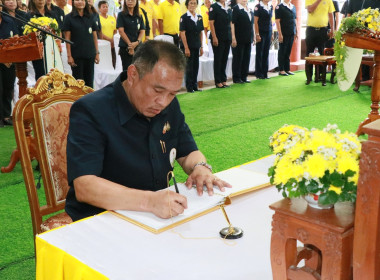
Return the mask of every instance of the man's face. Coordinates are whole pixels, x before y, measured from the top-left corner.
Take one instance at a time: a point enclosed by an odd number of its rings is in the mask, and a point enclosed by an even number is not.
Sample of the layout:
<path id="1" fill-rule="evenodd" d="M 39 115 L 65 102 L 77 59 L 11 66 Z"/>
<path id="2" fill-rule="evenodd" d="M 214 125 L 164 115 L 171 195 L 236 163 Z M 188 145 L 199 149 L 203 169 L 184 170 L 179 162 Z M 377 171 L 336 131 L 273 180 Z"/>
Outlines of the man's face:
<path id="1" fill-rule="evenodd" d="M 99 10 L 101 14 L 107 14 L 108 12 L 108 4 L 104 3 L 106 4 L 102 4 L 99 9 Z"/>
<path id="2" fill-rule="evenodd" d="M 55 1 L 58 6 L 63 7 L 67 5 L 67 1 L 65 0 L 57 0 Z"/>
<path id="3" fill-rule="evenodd" d="M 132 64 L 128 69 L 128 78 L 123 84 L 127 83 L 128 87 L 127 95 L 130 101 L 137 111 L 146 117 L 153 117 L 157 115 L 170 104 L 180 90 L 184 73 L 176 70 L 171 67 L 164 61 L 158 61 L 151 72 L 146 74 L 141 80 L 139 77 L 136 67 Z"/>

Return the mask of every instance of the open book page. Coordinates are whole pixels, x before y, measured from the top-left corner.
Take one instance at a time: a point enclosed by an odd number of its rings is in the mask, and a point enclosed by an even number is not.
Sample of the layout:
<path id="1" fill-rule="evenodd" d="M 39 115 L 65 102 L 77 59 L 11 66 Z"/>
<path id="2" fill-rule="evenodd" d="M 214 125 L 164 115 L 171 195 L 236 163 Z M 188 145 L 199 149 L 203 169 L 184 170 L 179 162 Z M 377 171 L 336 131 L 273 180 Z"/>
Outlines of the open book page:
<path id="1" fill-rule="evenodd" d="M 153 232 L 160 232 L 169 228 L 183 221 L 191 219 L 196 217 L 200 214 L 208 210 L 212 211 L 215 207 L 219 205 L 224 204 L 225 199 L 225 195 L 216 194 L 212 196 L 206 194 L 199 196 L 194 188 L 189 190 L 184 184 L 180 183 L 178 185 L 179 193 L 187 197 L 188 208 L 184 212 L 183 214 L 173 217 L 169 219 L 163 219 L 158 217 L 151 213 L 135 211 L 119 210 L 114 211 L 121 215 L 131 222 Z M 174 185 L 168 189 L 175 191 Z M 168 191 L 166 189 L 162 190 L 163 192 Z"/>
<path id="2" fill-rule="evenodd" d="M 220 192 L 226 196 L 234 197 L 234 196 L 262 188 L 270 185 L 268 176 L 262 173 L 257 172 L 246 169 L 239 168 L 233 168 L 214 174 L 219 178 L 231 184 L 233 188 L 225 188 L 225 192 Z"/>

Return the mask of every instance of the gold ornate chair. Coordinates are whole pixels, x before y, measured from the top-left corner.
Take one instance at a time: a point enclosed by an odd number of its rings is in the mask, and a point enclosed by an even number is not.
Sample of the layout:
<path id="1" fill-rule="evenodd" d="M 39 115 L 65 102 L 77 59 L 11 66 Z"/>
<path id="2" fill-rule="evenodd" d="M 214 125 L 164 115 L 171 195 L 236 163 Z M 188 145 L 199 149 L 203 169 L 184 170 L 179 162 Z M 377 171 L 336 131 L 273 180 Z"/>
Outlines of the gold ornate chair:
<path id="1" fill-rule="evenodd" d="M 85 94 L 94 90 L 84 85 L 84 81 L 75 79 L 68 74 L 64 74 L 54 68 L 49 74 L 40 78 L 34 88 L 29 88 L 26 94 L 16 103 L 13 114 L 14 127 L 17 145 L 20 155 L 20 159 L 30 206 L 34 235 L 71 222 L 71 218 L 64 212 L 58 213 L 43 221 L 43 217 L 64 209 L 66 196 L 68 189 L 66 162 L 66 147 L 69 122 L 69 113 L 72 103 Z M 45 202 L 42 195 L 37 190 L 31 162 L 31 149 L 34 153 L 39 163 L 45 196 Z M 29 136 L 32 127 L 33 136 Z"/>

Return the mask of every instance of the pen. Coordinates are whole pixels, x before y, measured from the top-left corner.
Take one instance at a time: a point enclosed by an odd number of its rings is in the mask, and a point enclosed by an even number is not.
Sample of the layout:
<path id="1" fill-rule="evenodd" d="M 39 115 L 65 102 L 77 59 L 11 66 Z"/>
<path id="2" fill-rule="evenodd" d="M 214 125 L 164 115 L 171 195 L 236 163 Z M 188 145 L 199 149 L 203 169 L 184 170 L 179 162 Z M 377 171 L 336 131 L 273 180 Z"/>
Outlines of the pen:
<path id="1" fill-rule="evenodd" d="M 177 193 L 179 194 L 179 192 L 176 180 L 175 181 L 174 173 L 173 176 L 172 180 L 173 178 L 173 180 L 176 192 Z"/>

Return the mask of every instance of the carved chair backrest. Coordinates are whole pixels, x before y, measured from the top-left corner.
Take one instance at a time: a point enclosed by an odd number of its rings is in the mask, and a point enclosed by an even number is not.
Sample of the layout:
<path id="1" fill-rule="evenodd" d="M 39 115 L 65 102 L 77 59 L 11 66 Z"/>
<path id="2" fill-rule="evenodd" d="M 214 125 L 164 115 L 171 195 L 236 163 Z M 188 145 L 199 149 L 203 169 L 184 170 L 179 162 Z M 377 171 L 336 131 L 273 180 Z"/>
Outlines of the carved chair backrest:
<path id="1" fill-rule="evenodd" d="M 34 88 L 29 88 L 27 94 L 16 103 L 13 115 L 15 132 L 17 145 L 20 153 L 20 158 L 30 206 L 34 235 L 41 232 L 40 226 L 44 216 L 58 211 L 64 209 L 66 196 L 68 188 L 66 165 L 66 147 L 69 122 L 69 114 L 72 103 L 85 94 L 94 90 L 84 85 L 84 81 L 76 80 L 70 75 L 62 73 L 54 68 L 49 74 L 40 78 Z M 30 154 L 30 149 L 34 150 L 40 168 L 44 192 L 37 190 Z M 33 130 L 33 136 L 26 136 Z"/>

